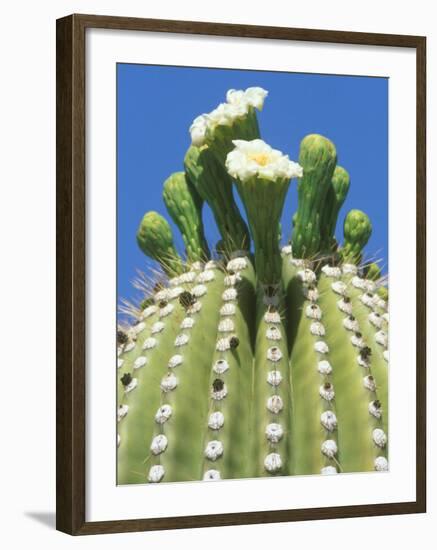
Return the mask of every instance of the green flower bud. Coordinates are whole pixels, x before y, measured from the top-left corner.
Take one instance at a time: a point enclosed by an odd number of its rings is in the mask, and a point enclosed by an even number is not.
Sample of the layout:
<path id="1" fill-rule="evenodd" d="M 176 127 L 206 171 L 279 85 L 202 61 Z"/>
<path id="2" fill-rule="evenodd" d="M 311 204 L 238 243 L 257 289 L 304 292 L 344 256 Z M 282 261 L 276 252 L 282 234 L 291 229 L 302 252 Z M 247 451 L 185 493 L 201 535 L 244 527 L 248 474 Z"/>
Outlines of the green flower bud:
<path id="1" fill-rule="evenodd" d="M 171 175 L 164 183 L 163 197 L 168 211 L 173 220 L 180 230 L 185 244 L 187 258 L 189 262 L 201 261 L 209 258 L 209 250 L 205 238 L 201 212 L 203 201 L 189 181 L 185 176 L 184 172 L 178 172 Z"/>
<path id="2" fill-rule="evenodd" d="M 137 233 L 137 242 L 142 251 L 148 256 L 158 261 L 166 274 L 170 276 L 182 272 L 182 260 L 175 250 L 171 228 L 167 221 L 157 212 L 152 211 L 145 214 L 139 226 Z"/>
<path id="3" fill-rule="evenodd" d="M 334 251 L 336 247 L 335 234 L 336 226 L 339 212 L 346 198 L 350 185 L 350 178 L 348 172 L 340 166 L 336 166 L 328 190 L 322 212 L 321 229 L 321 245 L 322 249 L 328 252 Z"/>
<path id="4" fill-rule="evenodd" d="M 321 231 L 322 215 L 333 175 L 337 158 L 335 146 L 329 139 L 317 134 L 310 134 L 302 140 L 300 148 L 299 163 L 303 169 L 303 174 L 298 183 L 298 208 L 292 240 L 293 253 L 295 257 L 302 258 L 312 257 L 321 251 Z"/>
<path id="5" fill-rule="evenodd" d="M 343 260 L 357 264 L 361 262 L 362 254 L 362 250 L 367 243 L 371 235 L 372 227 L 370 220 L 364 212 L 355 209 L 350 211 L 347 215 L 344 222 L 344 241 L 341 253 Z"/>

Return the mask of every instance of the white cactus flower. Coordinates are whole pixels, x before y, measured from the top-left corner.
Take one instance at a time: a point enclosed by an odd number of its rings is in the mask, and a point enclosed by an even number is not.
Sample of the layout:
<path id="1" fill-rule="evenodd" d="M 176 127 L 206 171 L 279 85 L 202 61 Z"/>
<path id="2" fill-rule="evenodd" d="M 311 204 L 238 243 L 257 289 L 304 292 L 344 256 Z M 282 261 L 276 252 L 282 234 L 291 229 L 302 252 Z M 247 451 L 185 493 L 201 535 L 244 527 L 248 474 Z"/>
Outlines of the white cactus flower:
<path id="1" fill-rule="evenodd" d="M 356 265 L 348 263 L 346 263 L 342 265 L 342 270 L 344 275 L 349 274 L 356 275 L 358 271 L 358 269 Z"/>
<path id="2" fill-rule="evenodd" d="M 131 351 L 135 348 L 135 342 L 129 342 L 124 346 L 123 351 L 123 353 L 127 353 Z"/>
<path id="3" fill-rule="evenodd" d="M 137 387 L 138 383 L 138 379 L 133 377 L 129 384 L 127 384 L 124 388 L 125 393 L 129 393 L 135 389 Z"/>
<path id="4" fill-rule="evenodd" d="M 126 404 L 122 404 L 124 405 L 120 405 L 117 410 L 117 421 L 120 422 L 127 414 L 129 410 L 129 406 Z"/>
<path id="5" fill-rule="evenodd" d="M 358 276 L 354 276 L 351 280 L 352 285 L 356 288 L 362 290 L 366 290 L 366 280 Z"/>
<path id="6" fill-rule="evenodd" d="M 275 414 L 276 414 L 280 413 L 283 408 L 283 402 L 281 397 L 277 395 L 272 395 L 274 396 L 269 397 L 267 401 L 267 409 L 271 412 Z"/>
<path id="7" fill-rule="evenodd" d="M 383 356 L 386 362 L 387 361 L 388 363 L 389 359 L 389 352 L 388 350 L 384 350 L 383 352 Z"/>
<path id="8" fill-rule="evenodd" d="M 265 98 L 267 97 L 268 93 L 267 91 L 260 87 L 248 87 L 245 91 L 241 90 L 237 90 L 231 89 L 227 92 L 226 97 L 227 102 L 231 104 L 238 105 L 250 106 L 258 110 L 262 110 Z"/>
<path id="9" fill-rule="evenodd" d="M 372 311 L 368 316 L 369 321 L 374 327 L 378 328 L 378 329 L 382 327 L 383 323 L 383 317 L 379 314 L 376 312 Z"/>
<path id="10" fill-rule="evenodd" d="M 386 332 L 382 331 L 378 331 L 375 335 L 375 341 L 379 344 L 384 347 L 387 347 L 388 340 Z"/>
<path id="11" fill-rule="evenodd" d="M 225 162 L 228 173 L 234 178 L 244 182 L 254 177 L 257 177 L 273 181 L 280 179 L 290 179 L 296 177 L 301 177 L 303 173 L 302 167 L 297 163 L 290 161 L 289 157 L 278 150 L 273 149 L 261 139 L 255 139 L 250 141 L 240 140 L 232 140 L 235 147 L 228 155 Z"/>
<path id="12" fill-rule="evenodd" d="M 218 411 L 212 413 L 209 417 L 208 424 L 209 428 L 213 430 L 219 430 L 224 424 L 224 416 L 222 412 Z"/>
<path id="13" fill-rule="evenodd" d="M 357 320 L 352 316 L 349 316 L 344 318 L 343 323 L 344 328 L 347 330 L 356 332 L 359 331 L 359 324 Z"/>
<path id="14" fill-rule="evenodd" d="M 180 333 L 176 338 L 174 343 L 175 347 L 181 347 L 187 344 L 190 338 L 189 334 L 184 333 Z"/>
<path id="15" fill-rule="evenodd" d="M 318 372 L 323 375 L 328 375 L 332 373 L 332 367 L 328 361 L 326 360 L 322 360 L 318 362 Z"/>
<path id="16" fill-rule="evenodd" d="M 326 342 L 322 341 L 318 341 L 314 343 L 314 350 L 319 353 L 324 354 L 330 353 L 329 352 L 329 348 Z"/>
<path id="17" fill-rule="evenodd" d="M 163 434 L 161 434 L 155 437 L 154 437 L 151 444 L 150 449 L 153 455 L 158 455 L 165 451 L 167 449 L 168 443 L 167 437 Z"/>
<path id="18" fill-rule="evenodd" d="M 373 430 L 372 434 L 372 438 L 374 442 L 378 447 L 383 448 L 386 446 L 387 442 L 387 436 L 383 430 L 379 428 L 377 428 Z"/>
<path id="19" fill-rule="evenodd" d="M 157 312 L 158 308 L 156 305 L 150 305 L 143 310 L 142 314 L 142 318 L 144 319 L 148 318 Z"/>
<path id="20" fill-rule="evenodd" d="M 282 353 L 280 349 L 276 347 L 269 347 L 267 351 L 267 359 L 273 362 L 279 362 L 282 358 L 283 357 Z"/>
<path id="21" fill-rule="evenodd" d="M 172 408 L 169 404 L 164 404 L 158 409 L 155 415 L 155 422 L 159 424 L 163 424 L 169 420 L 172 415 Z"/>
<path id="22" fill-rule="evenodd" d="M 375 458 L 374 465 L 375 470 L 380 472 L 381 471 L 388 471 L 388 462 L 386 458 L 382 456 L 379 456 Z"/>
<path id="23" fill-rule="evenodd" d="M 141 356 L 137 358 L 136 358 L 133 364 L 133 367 L 135 370 L 141 368 L 146 365 L 148 361 L 147 357 Z"/>
<path id="24" fill-rule="evenodd" d="M 221 338 L 217 340 L 216 346 L 216 350 L 222 352 L 228 351 L 230 348 L 230 343 L 229 338 Z"/>
<path id="25" fill-rule="evenodd" d="M 320 470 L 321 475 L 333 475 L 338 474 L 336 467 L 332 466 L 325 466 Z"/>
<path id="26" fill-rule="evenodd" d="M 292 246 L 290 245 L 286 245 L 282 247 L 281 252 L 282 254 L 287 255 L 291 255 L 292 253 Z"/>
<path id="27" fill-rule="evenodd" d="M 218 374 L 223 374 L 229 369 L 229 365 L 227 361 L 224 359 L 220 359 L 215 362 L 215 363 L 213 367 L 214 372 Z"/>
<path id="28" fill-rule="evenodd" d="M 264 466 L 266 471 L 270 473 L 274 473 L 282 469 L 282 460 L 279 453 L 271 453 L 266 456 L 266 457 L 264 461 Z"/>
<path id="29" fill-rule="evenodd" d="M 320 322 L 319 321 L 315 321 L 311 323 L 310 327 L 310 331 L 312 335 L 319 336 L 324 336 L 325 334 L 325 329 L 324 325 Z"/>
<path id="30" fill-rule="evenodd" d="M 169 303 L 168 304 L 161 308 L 160 307 L 159 313 L 159 317 L 162 318 L 166 317 L 172 313 L 174 309 L 174 305 Z"/>
<path id="31" fill-rule="evenodd" d="M 322 312 L 319 306 L 315 304 L 308 304 L 305 310 L 306 317 L 310 318 L 311 319 L 320 320 L 322 317 Z"/>
<path id="32" fill-rule="evenodd" d="M 281 317 L 278 311 L 272 310 L 274 311 L 267 310 L 264 315 L 264 320 L 266 323 L 279 324 L 281 323 Z"/>
<path id="33" fill-rule="evenodd" d="M 151 334 L 157 334 L 163 331 L 165 327 L 165 325 L 163 322 L 159 321 L 158 321 L 154 323 L 151 328 Z"/>
<path id="34" fill-rule="evenodd" d="M 182 364 L 183 362 L 183 356 L 179 354 L 175 354 L 169 359 L 168 366 L 170 368 L 174 368 Z"/>
<path id="35" fill-rule="evenodd" d="M 211 394 L 211 398 L 217 401 L 219 401 L 225 398 L 226 397 L 228 392 L 226 384 L 223 384 L 223 385 L 222 389 L 218 390 L 216 390 L 213 388 L 212 387 Z"/>
<path id="36" fill-rule="evenodd" d="M 205 472 L 203 478 L 204 481 L 217 481 L 221 479 L 221 476 L 219 471 L 214 469 L 210 469 Z"/>
<path id="37" fill-rule="evenodd" d="M 165 470 L 163 466 L 161 465 L 154 465 L 150 468 L 148 476 L 148 481 L 152 483 L 156 483 L 160 482 L 163 478 L 165 474 Z"/>
<path id="38" fill-rule="evenodd" d="M 322 426 L 327 430 L 331 432 L 335 430 L 337 427 L 337 419 L 335 413 L 329 410 L 322 413 L 320 418 Z"/>
<path id="39" fill-rule="evenodd" d="M 216 440 L 215 440 L 208 442 L 204 452 L 206 458 L 212 461 L 215 461 L 223 455 L 223 451 L 224 451 L 223 445 L 220 441 Z"/>
<path id="40" fill-rule="evenodd" d="M 167 393 L 168 392 L 172 391 L 177 387 L 178 383 L 178 378 L 172 373 L 168 373 L 167 375 L 162 378 L 160 385 L 162 391 Z"/>
<path id="41" fill-rule="evenodd" d="M 343 295 L 345 294 L 347 287 L 347 285 L 342 281 L 337 280 L 339 281 L 335 281 L 331 284 L 331 288 L 336 294 Z"/>
<path id="42" fill-rule="evenodd" d="M 232 316 L 236 314 L 236 308 L 235 304 L 231 303 L 225 303 L 220 309 L 220 315 L 223 316 Z"/>
<path id="43" fill-rule="evenodd" d="M 218 329 L 219 332 L 232 332 L 235 330 L 235 326 L 233 320 L 227 317 L 223 319 L 219 322 Z"/>
<path id="44" fill-rule="evenodd" d="M 117 360 L 117 368 L 121 368 L 124 363 L 124 360 L 119 358 Z"/>
<path id="45" fill-rule="evenodd" d="M 376 401 L 371 401 L 368 406 L 368 410 L 371 415 L 378 419 L 382 418 L 382 412 L 381 405 L 379 401 L 375 400 Z"/>
<path id="46" fill-rule="evenodd" d="M 190 132 L 192 145 L 199 147 L 203 146 L 205 144 L 208 122 L 207 115 L 203 114 L 195 118 L 189 129 Z"/>
<path id="47" fill-rule="evenodd" d="M 232 301 L 237 299 L 238 293 L 236 289 L 231 287 L 232 288 L 228 288 L 223 292 L 222 297 L 222 299 L 225 301 Z"/>
<path id="48" fill-rule="evenodd" d="M 172 300 L 176 299 L 177 298 L 185 291 L 183 287 L 179 286 L 175 286 L 177 287 L 171 288 L 169 290 L 169 299 Z"/>
<path id="49" fill-rule="evenodd" d="M 312 270 L 308 269 L 304 269 L 299 271 L 298 271 L 297 275 L 302 282 L 307 284 L 311 284 L 315 282 L 316 280 L 316 275 Z"/>
<path id="50" fill-rule="evenodd" d="M 186 329 L 190 329 L 194 326 L 195 322 L 195 319 L 191 317 L 185 317 L 182 321 L 180 327 L 182 330 Z"/>
<path id="51" fill-rule="evenodd" d="M 375 392 L 376 388 L 376 383 L 374 378 L 372 375 L 368 375 L 363 378 L 363 384 L 365 388 L 372 392 Z"/>
<path id="52" fill-rule="evenodd" d="M 194 282 L 197 276 L 197 275 L 196 271 L 188 271 L 190 272 L 183 273 L 183 274 L 179 276 L 179 282 L 182 284 L 188 284 Z"/>
<path id="53" fill-rule="evenodd" d="M 283 429 L 281 425 L 277 423 L 271 423 L 267 425 L 265 433 L 266 435 L 267 440 L 271 442 L 272 443 L 278 443 L 282 438 L 284 433 Z"/>
<path id="54" fill-rule="evenodd" d="M 228 262 L 226 267 L 227 271 L 232 271 L 237 272 L 246 269 L 248 266 L 248 262 L 246 258 L 247 257 L 236 257 Z"/>
<path id="55" fill-rule="evenodd" d="M 323 454 L 329 458 L 332 458 L 337 454 L 338 450 L 337 445 L 335 440 L 330 439 L 324 441 L 321 446 L 321 450 L 322 454 Z"/>
<path id="56" fill-rule="evenodd" d="M 327 264 L 322 267 L 322 272 L 328 277 L 337 278 L 341 277 L 342 273 L 342 272 L 341 268 L 337 267 L 329 266 L 331 265 Z"/>
<path id="57" fill-rule="evenodd" d="M 279 386 L 282 381 L 282 374 L 277 370 L 271 370 L 270 372 L 269 370 L 267 377 L 267 381 L 271 386 L 275 387 Z"/>
<path id="58" fill-rule="evenodd" d="M 271 326 L 267 328 L 266 333 L 266 338 L 269 340 L 278 341 L 282 339 L 281 331 L 275 326 Z"/>
<path id="59" fill-rule="evenodd" d="M 197 298 L 199 298 L 203 296 L 207 293 L 207 288 L 205 285 L 201 284 L 194 286 L 191 292 Z"/>
<path id="60" fill-rule="evenodd" d="M 209 269 L 205 269 L 205 270 L 197 275 L 196 281 L 199 283 L 205 283 L 213 281 L 215 279 L 215 275 L 214 271 Z"/>
<path id="61" fill-rule="evenodd" d="M 352 314 L 352 305 L 350 301 L 346 301 L 343 299 L 342 299 L 337 302 L 337 306 L 339 310 L 348 315 Z"/>
<path id="62" fill-rule="evenodd" d="M 157 344 L 157 340 L 155 338 L 151 337 L 146 339 L 145 339 L 143 343 L 143 348 L 141 349 L 146 350 L 153 349 L 156 345 Z"/>
<path id="63" fill-rule="evenodd" d="M 322 398 L 328 401 L 330 401 L 334 399 L 335 395 L 334 389 L 332 384 L 330 383 L 325 383 L 319 387 L 319 393 Z"/>

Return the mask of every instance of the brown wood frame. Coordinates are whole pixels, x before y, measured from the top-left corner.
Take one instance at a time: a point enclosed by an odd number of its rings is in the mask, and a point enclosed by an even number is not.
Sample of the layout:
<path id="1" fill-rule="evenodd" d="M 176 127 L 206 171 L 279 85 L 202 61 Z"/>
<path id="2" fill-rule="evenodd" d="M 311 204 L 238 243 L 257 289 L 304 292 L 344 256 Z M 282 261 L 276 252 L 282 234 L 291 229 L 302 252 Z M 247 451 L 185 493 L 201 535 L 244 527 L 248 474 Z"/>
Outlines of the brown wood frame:
<path id="1" fill-rule="evenodd" d="M 57 379 L 56 383 L 57 393 L 57 529 L 72 535 L 262 523 L 415 513 L 426 512 L 426 248 L 426 37 L 397 35 L 197 22 L 86 15 L 71 15 L 57 21 L 57 171 Z M 417 464 L 416 501 L 408 502 L 290 510 L 253 512 L 96 522 L 85 522 L 85 430 L 86 422 L 85 399 L 85 207 L 85 32 L 87 28 L 98 28 L 287 40 L 413 48 L 416 52 L 417 114 L 417 176 L 416 181 L 417 203 L 417 387 L 416 454 Z"/>

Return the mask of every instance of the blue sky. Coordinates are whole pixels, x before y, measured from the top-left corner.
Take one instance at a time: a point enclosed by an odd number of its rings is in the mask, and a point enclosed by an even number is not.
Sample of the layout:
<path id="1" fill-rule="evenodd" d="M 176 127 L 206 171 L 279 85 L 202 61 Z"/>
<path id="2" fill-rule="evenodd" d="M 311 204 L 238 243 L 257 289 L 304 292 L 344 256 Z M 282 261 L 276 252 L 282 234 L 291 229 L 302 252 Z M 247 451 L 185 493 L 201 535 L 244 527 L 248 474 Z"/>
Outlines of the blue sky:
<path id="1" fill-rule="evenodd" d="M 387 265 L 388 249 L 388 80 L 382 78 L 218 69 L 117 64 L 117 286 L 118 298 L 137 299 L 140 293 L 131 286 L 137 269 L 146 270 L 152 263 L 138 248 L 135 237 L 138 224 L 146 211 L 154 210 L 164 215 L 172 226 L 177 247 L 183 252 L 182 238 L 167 213 L 162 198 L 162 184 L 172 172 L 183 170 L 183 159 L 190 142 L 188 129 L 195 116 L 211 110 L 224 100 L 226 91 L 231 88 L 241 89 L 258 85 L 269 91 L 263 110 L 258 117 L 262 137 L 267 143 L 289 155 L 292 160 L 298 160 L 299 142 L 308 133 L 322 133 L 336 144 L 339 164 L 349 171 L 351 178 L 350 191 L 341 211 L 337 228 L 337 239 L 342 242 L 342 224 L 346 213 L 353 208 L 361 209 L 369 215 L 373 225 L 373 234 L 366 248 L 367 255 L 381 257 Z M 296 180 L 292 180 L 282 217 L 283 239 L 288 238 L 291 230 L 291 218 L 297 207 Z M 215 244 L 220 238 L 209 208 L 204 206 L 205 231 L 210 244 Z"/>

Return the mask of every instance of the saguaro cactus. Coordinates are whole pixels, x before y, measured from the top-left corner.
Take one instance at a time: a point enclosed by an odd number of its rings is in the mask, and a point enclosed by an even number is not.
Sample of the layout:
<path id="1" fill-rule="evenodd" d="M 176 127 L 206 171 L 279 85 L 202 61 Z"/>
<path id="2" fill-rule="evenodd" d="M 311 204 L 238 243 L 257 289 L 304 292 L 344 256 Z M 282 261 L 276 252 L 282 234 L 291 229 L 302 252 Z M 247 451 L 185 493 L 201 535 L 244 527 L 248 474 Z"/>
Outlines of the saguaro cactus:
<path id="1" fill-rule="evenodd" d="M 224 124 L 206 120 L 203 134 L 198 120 L 192 128 L 193 145 L 185 158 L 186 173 L 173 174 L 164 184 L 164 200 L 183 237 L 186 248 L 186 262 L 176 252 L 168 223 L 156 213 L 145 214 L 136 239 L 143 251 L 161 263 L 168 277 L 167 284 L 149 285 L 154 290 L 142 301 L 145 306 L 130 327 L 119 327 L 117 335 L 118 359 L 118 484 L 176 481 L 209 480 L 279 475 L 327 474 L 388 469 L 388 288 L 377 263 L 362 263 L 363 249 L 371 234 L 371 223 L 363 211 L 351 210 L 344 221 L 344 242 L 336 252 L 333 240 L 338 215 L 350 185 L 346 169 L 336 166 L 336 147 L 325 137 L 313 134 L 303 139 L 298 164 L 254 136 L 255 99 L 266 96 L 257 90 L 228 93 L 228 105 L 237 105 L 242 115 Z M 295 177 L 299 177 L 297 209 L 291 243 L 279 248 L 280 219 L 286 194 Z M 212 209 L 222 236 L 218 257 L 209 261 L 201 221 L 201 205 L 191 185 Z M 233 198 L 232 187 L 234 183 L 244 206 L 255 248 L 251 255 L 247 228 Z M 243 128 L 250 139 L 242 139 Z"/>

